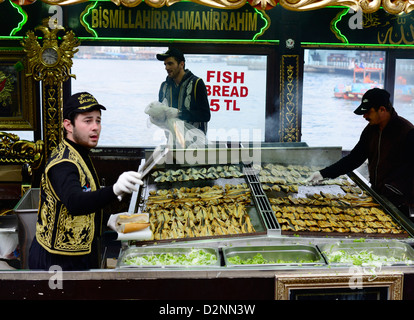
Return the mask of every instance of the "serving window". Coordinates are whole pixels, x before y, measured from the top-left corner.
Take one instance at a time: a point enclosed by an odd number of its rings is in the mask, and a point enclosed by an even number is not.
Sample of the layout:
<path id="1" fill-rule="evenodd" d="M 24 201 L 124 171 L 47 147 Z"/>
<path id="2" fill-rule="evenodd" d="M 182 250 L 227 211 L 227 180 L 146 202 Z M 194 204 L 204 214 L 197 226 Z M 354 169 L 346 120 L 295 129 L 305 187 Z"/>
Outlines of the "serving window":
<path id="1" fill-rule="evenodd" d="M 353 111 L 359 106 L 363 94 L 368 90 L 375 87 L 384 88 L 385 64 L 385 51 L 367 51 L 306 49 L 304 55 L 303 103 L 302 110 L 302 135 L 301 140 L 311 146 L 340 146 L 345 150 L 351 150 L 358 141 L 361 133 L 367 123 L 363 117 L 355 115 Z"/>
<path id="2" fill-rule="evenodd" d="M 87 91 L 94 95 L 107 109 L 104 113 L 102 124 L 103 128 L 99 144 L 101 147 L 112 146 L 149 147 L 166 143 L 164 131 L 150 123 L 144 111 L 148 104 L 158 99 L 158 89 L 167 76 L 163 62 L 157 60 L 155 55 L 166 51 L 168 47 L 139 47 L 83 46 L 74 57 L 72 71 L 77 76 L 72 81 L 72 93 Z M 244 141 L 264 141 L 265 137 L 267 60 L 267 55 L 196 54 L 185 54 L 186 68 L 203 79 L 207 88 L 211 112 L 211 119 L 208 125 L 207 137 L 209 141 L 233 142 Z"/>

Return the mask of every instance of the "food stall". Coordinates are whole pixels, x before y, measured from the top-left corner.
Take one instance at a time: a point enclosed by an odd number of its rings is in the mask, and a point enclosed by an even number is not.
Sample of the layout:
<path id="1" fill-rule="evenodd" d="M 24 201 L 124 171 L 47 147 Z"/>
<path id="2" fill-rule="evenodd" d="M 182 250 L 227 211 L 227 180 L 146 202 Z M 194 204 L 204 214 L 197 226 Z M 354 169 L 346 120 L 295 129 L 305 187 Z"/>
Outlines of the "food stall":
<path id="1" fill-rule="evenodd" d="M 217 37 L 217 33 L 198 33 L 194 47 L 183 39 L 183 29 L 171 35 L 182 46 L 196 52 L 194 48 L 202 42 L 204 52 L 236 53 L 247 48 L 250 54 L 259 53 L 267 56 L 266 129 L 265 143 L 255 146 L 251 141 L 234 148 L 218 144 L 206 149 L 175 149 L 170 152 L 166 161 L 155 166 L 145 178 L 144 185 L 131 197 L 128 208 L 111 208 L 113 227 L 104 234 L 109 240 L 103 244 L 102 269 L 62 273 L 58 267 L 48 272 L 23 269 L 0 271 L 0 299 L 232 299 L 277 300 L 316 299 L 412 299 L 414 278 L 412 239 L 414 232 L 414 225 L 385 199 L 376 195 L 362 175 L 356 172 L 312 186 L 305 182 L 310 173 L 332 163 L 343 155 L 340 147 L 309 147 L 300 139 L 302 56 L 300 46 L 294 46 L 302 41 L 304 47 L 321 46 L 319 36 L 329 45 L 338 40 L 337 46 L 349 44 L 338 28 L 346 23 L 339 18 L 346 14 L 337 8 L 327 8 L 318 18 L 329 16 L 329 35 L 306 26 L 316 21 L 314 13 L 302 12 L 302 38 L 289 20 L 292 3 L 271 11 L 238 2 L 232 10 L 244 10 L 241 6 L 249 6 L 245 22 L 252 16 L 255 29 L 226 33 L 227 47 Z M 148 26 L 138 37 L 134 28 L 125 27 L 141 12 L 158 12 L 149 1 L 135 8 L 130 2 L 127 9 L 98 1 L 65 8 L 65 26 L 70 25 L 69 31 L 64 30 L 65 51 L 56 37 L 53 47 L 61 59 L 49 64 L 42 63 L 39 53 L 48 46 L 39 42 L 43 47 L 32 60 L 32 75 L 49 77 L 28 80 L 30 86 L 41 85 L 31 99 L 37 102 L 42 94 L 42 103 L 26 103 L 45 118 L 28 119 L 38 138 L 43 129 L 41 155 L 36 158 L 45 161 L 61 135 L 59 113 L 53 111 L 70 92 L 72 57 L 79 45 L 73 29 L 86 46 L 121 41 L 126 46 L 136 42 L 157 46 L 161 31 Z M 27 23 L 20 7 L 0 2 L 4 8 L 18 16 L 19 28 L 7 28 L 8 34 L 3 36 L 4 46 L 22 46 L 27 54 L 34 53 L 39 39 L 29 32 L 36 27 L 51 39 L 56 34 L 40 23 L 41 13 Z M 128 151 L 126 147 L 113 153 L 109 149 L 96 151 L 95 157 L 101 170 L 109 177 L 121 168 L 143 169 L 154 149 Z M 146 215 L 150 226 L 133 233 L 119 232 L 116 218 L 119 213 Z M 15 209 L 16 214 L 23 219 L 36 214 L 36 182 Z M 110 29 L 104 26 L 107 11 L 120 18 Z M 359 38 L 351 33 L 348 37 L 356 49 L 359 45 Z M 173 16 L 175 7 L 164 9 L 164 14 Z M 202 9 L 208 13 L 223 10 L 219 7 Z M 23 202 L 30 198 L 30 208 L 24 208 Z M 190 3 L 192 12 L 202 6 Z M 178 3 L 184 13 L 187 3 Z M 391 3 L 386 3 L 388 10 L 395 9 Z M 38 1 L 34 6 L 46 10 Z M 20 228 L 33 228 L 33 218 L 31 224 Z M 136 158 L 141 151 L 139 168 Z M 223 25 L 228 21 L 219 15 Z M 19 55 L 24 56 L 23 49 L 18 49 Z M 23 58 L 24 68 L 30 67 Z M 164 45 L 173 39 L 163 39 Z M 126 159 L 119 159 L 122 151 Z M 363 7 L 368 12 L 375 9 Z"/>
<path id="2" fill-rule="evenodd" d="M 334 180 L 325 180 L 318 186 L 308 184 L 305 178 L 309 172 L 333 162 L 341 156 L 341 148 L 311 148 L 302 145 L 298 147 L 259 147 L 255 150 L 222 148 L 190 150 L 171 150 L 164 159 L 154 166 L 144 179 L 144 184 L 131 198 L 127 214 L 148 215 L 149 227 L 135 232 L 123 233 L 115 226 L 110 232 L 119 245 L 116 257 L 103 256 L 102 269 L 59 273 L 59 269 L 46 272 L 24 270 L 1 272 L 1 280 L 4 285 L 1 298 L 50 299 L 92 298 L 97 299 L 251 299 L 260 300 L 335 299 L 402 299 L 410 296 L 409 283 L 412 278 L 414 255 L 412 247 L 413 224 L 385 199 L 378 197 L 361 174 L 353 173 Z M 209 165 L 177 163 L 185 152 L 221 160 Z M 147 150 L 145 159 L 150 159 L 154 150 Z M 143 159 L 139 170 L 147 167 Z M 50 285 L 51 271 L 54 284 Z"/>
<path id="3" fill-rule="evenodd" d="M 122 244 L 119 254 L 106 269 L 94 270 L 89 273 L 64 273 L 68 280 L 83 279 L 85 284 L 114 282 L 114 280 L 127 279 L 129 284 L 147 288 L 150 282 L 152 290 L 132 293 L 126 288 L 119 297 L 130 295 L 136 298 L 167 298 L 170 293 L 168 287 L 180 280 L 180 288 L 174 287 L 175 298 L 201 298 L 310 299 L 320 297 L 321 291 L 330 288 L 332 297 L 352 299 L 402 299 L 404 276 L 410 278 L 414 256 L 412 246 L 413 225 L 396 208 L 372 191 L 362 176 L 352 174 L 333 180 L 327 180 L 318 186 L 308 185 L 302 173 L 329 164 L 341 155 L 340 148 L 279 147 L 275 148 L 257 148 L 261 152 L 247 164 L 243 161 L 244 149 L 223 150 L 222 163 L 206 166 L 189 165 L 175 163 L 182 152 L 218 152 L 218 150 L 172 150 L 165 162 L 154 167 L 146 177 L 144 184 L 131 199 L 129 213 L 148 214 L 150 223 L 148 228 L 137 232 L 118 234 L 118 239 Z M 359 279 L 360 288 L 351 288 L 349 280 L 353 277 Z M 228 163 L 227 158 L 236 154 L 240 163 Z M 196 292 L 187 287 L 202 286 Z M 248 286 L 249 290 L 241 290 L 237 286 Z M 309 159 L 315 159 L 309 166 Z M 34 273 L 38 278 L 42 273 Z"/>

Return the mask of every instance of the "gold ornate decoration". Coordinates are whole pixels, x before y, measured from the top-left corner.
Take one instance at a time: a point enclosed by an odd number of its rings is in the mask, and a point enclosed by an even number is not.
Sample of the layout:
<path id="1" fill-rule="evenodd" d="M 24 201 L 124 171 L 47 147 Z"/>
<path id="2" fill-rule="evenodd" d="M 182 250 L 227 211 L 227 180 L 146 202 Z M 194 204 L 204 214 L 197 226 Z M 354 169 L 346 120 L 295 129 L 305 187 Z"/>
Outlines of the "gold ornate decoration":
<path id="1" fill-rule="evenodd" d="M 63 82 L 76 75 L 70 74 L 70 69 L 73 63 L 72 59 L 80 43 L 72 31 L 65 32 L 65 28 L 55 24 L 49 25 L 49 19 L 44 19 L 42 25 L 35 28 L 35 31 L 40 31 L 43 35 L 43 41 L 42 46 L 39 42 L 39 37 L 32 31 L 28 31 L 26 36 L 21 43 L 24 49 L 27 54 L 29 69 L 27 76 L 31 76 L 37 81 L 42 81 L 43 103 L 43 127 L 46 158 L 51 152 L 60 142 L 63 134 L 62 129 L 62 110 Z M 60 38 L 58 34 L 64 34 Z"/>
<path id="2" fill-rule="evenodd" d="M 61 26 L 56 26 L 51 30 L 48 25 L 50 19 L 44 19 L 42 25 L 35 28 L 35 31 L 41 31 L 43 34 L 43 46 L 40 45 L 38 36 L 32 31 L 27 31 L 27 37 L 23 39 L 22 44 L 27 55 L 28 59 L 30 72 L 26 76 L 32 76 L 37 81 L 43 81 L 48 85 L 52 85 L 59 82 L 63 82 L 67 80 L 71 77 L 75 78 L 74 74 L 70 74 L 70 69 L 73 63 L 72 58 L 79 49 L 75 49 L 80 43 L 72 31 L 66 32 L 60 44 L 58 40 L 58 33 L 66 30 Z"/>
<path id="3" fill-rule="evenodd" d="M 287 10 L 298 11 L 303 11 L 319 9 L 335 5 L 349 7 L 355 10 L 361 10 L 365 13 L 371 13 L 377 11 L 382 7 L 386 11 L 391 14 L 410 13 L 414 8 L 414 0 L 326 0 L 247 0 L 252 6 L 260 9 L 269 10 L 273 8 L 278 4 Z M 195 3 L 215 8 L 230 9 L 237 9 L 245 5 L 246 1 L 238 0 L 189 0 Z M 176 3 L 185 0 L 144 0 L 150 7 L 159 8 L 165 6 L 170 6 Z M 88 1 L 86 0 L 41 0 L 45 3 L 52 5 L 72 5 Z M 110 0 L 117 5 L 122 5 L 128 7 L 134 7 L 142 3 L 142 0 Z M 22 5 L 28 5 L 36 1 L 25 1 Z M 0 3 L 4 1 L 0 0 Z"/>
<path id="4" fill-rule="evenodd" d="M 403 300 L 403 274 L 397 271 L 389 272 L 379 272 L 376 274 L 368 275 L 363 272 L 358 273 L 356 269 L 355 272 L 342 273 L 338 272 L 334 274 L 328 273 L 308 275 L 300 274 L 281 274 L 276 276 L 276 285 L 275 300 L 287 300 L 292 299 L 291 293 L 296 293 L 300 295 L 301 290 L 317 289 L 321 290 L 326 289 L 336 289 L 340 292 L 349 289 L 358 281 L 357 286 L 364 288 L 386 288 L 388 292 L 388 300 Z"/>
<path id="5" fill-rule="evenodd" d="M 0 132 L 0 163 L 13 164 L 20 164 L 29 163 L 33 169 L 39 168 L 43 158 L 43 141 L 39 140 L 35 142 L 28 141 L 24 140 L 20 140 L 19 136 L 10 133 Z"/>
<path id="6" fill-rule="evenodd" d="M 13 84 L 13 80 L 11 76 L 4 73 L 4 72 L 0 71 L 0 106 L 6 107 L 6 106 L 11 104 L 12 102 L 12 95 L 14 88 Z"/>
<path id="7" fill-rule="evenodd" d="M 283 55 L 281 63 L 281 78 L 280 107 L 280 142 L 296 142 L 300 141 L 299 132 L 298 105 L 299 107 L 298 96 L 298 67 L 299 55 Z"/>

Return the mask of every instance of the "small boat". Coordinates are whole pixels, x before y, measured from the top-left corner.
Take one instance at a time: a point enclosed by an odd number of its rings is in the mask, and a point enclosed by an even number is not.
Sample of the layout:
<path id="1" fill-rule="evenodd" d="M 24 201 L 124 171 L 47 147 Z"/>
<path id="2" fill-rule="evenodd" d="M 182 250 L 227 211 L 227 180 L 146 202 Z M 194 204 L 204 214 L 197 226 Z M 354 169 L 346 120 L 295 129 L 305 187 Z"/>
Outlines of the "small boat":
<path id="1" fill-rule="evenodd" d="M 368 83 L 354 83 L 350 85 L 346 85 L 340 84 L 336 85 L 334 89 L 334 96 L 337 98 L 342 98 L 348 100 L 360 100 L 364 94 L 364 93 L 370 89 L 377 87 L 381 87 L 382 86 L 378 84 Z"/>
<path id="2" fill-rule="evenodd" d="M 378 68 L 365 68 L 355 67 L 354 70 L 353 82 L 349 85 L 339 84 L 334 87 L 334 96 L 337 98 L 341 98 L 349 100 L 360 100 L 365 92 L 375 87 L 382 88 L 382 85 L 376 82 L 371 79 L 371 72 L 378 72 L 379 76 L 380 83 L 382 82 L 382 69 Z M 357 79 L 358 73 L 363 75 L 362 79 Z"/>
<path id="3" fill-rule="evenodd" d="M 410 85 L 398 84 L 396 84 L 394 94 L 395 100 L 397 100 L 401 102 L 410 103 L 414 98 L 414 86 Z"/>

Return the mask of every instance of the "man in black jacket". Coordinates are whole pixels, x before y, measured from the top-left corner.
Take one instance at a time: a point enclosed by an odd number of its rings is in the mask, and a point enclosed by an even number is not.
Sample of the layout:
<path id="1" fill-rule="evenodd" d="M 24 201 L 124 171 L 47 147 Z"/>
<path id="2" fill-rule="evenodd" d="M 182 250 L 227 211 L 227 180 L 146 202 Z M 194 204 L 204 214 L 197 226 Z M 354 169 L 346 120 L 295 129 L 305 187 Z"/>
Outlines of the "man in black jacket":
<path id="1" fill-rule="evenodd" d="M 140 173 L 130 171 L 122 173 L 114 185 L 101 188 L 99 184 L 99 180 L 89 155 L 89 150 L 97 145 L 101 130 L 101 110 L 106 110 L 92 95 L 86 92 L 82 92 L 73 95 L 64 103 L 63 114 L 64 138 L 51 154 L 42 177 L 40 199 L 36 228 L 36 233 L 31 246 L 29 256 L 29 268 L 47 270 L 55 264 L 64 270 L 85 270 L 93 268 L 99 268 L 98 239 L 102 223 L 102 214 L 101 209 L 112 201 L 119 199 L 125 194 L 129 194 L 136 190 L 135 185 L 142 184 Z"/>
<path id="2" fill-rule="evenodd" d="M 162 54 L 157 54 L 157 59 L 164 62 L 165 68 L 168 74 L 167 78 L 161 85 L 159 92 L 159 102 L 167 101 L 169 107 L 172 107 L 169 117 L 177 117 L 182 120 L 201 130 L 206 134 L 207 130 L 207 125 L 211 117 L 209 104 L 206 87 L 202 79 L 196 76 L 189 70 L 185 68 L 185 59 L 183 54 L 179 49 L 171 48 Z"/>
<path id="3" fill-rule="evenodd" d="M 361 105 L 353 112 L 358 115 L 362 115 L 369 122 L 363 131 L 357 144 L 348 155 L 332 165 L 312 174 L 309 180 L 316 185 L 324 178 L 335 178 L 340 175 L 348 173 L 362 165 L 367 158 L 368 160 L 369 179 L 372 189 L 389 200 L 406 215 L 410 217 L 414 217 L 414 127 L 412 123 L 397 114 L 390 101 L 390 95 L 386 90 L 375 88 L 364 93 Z"/>

